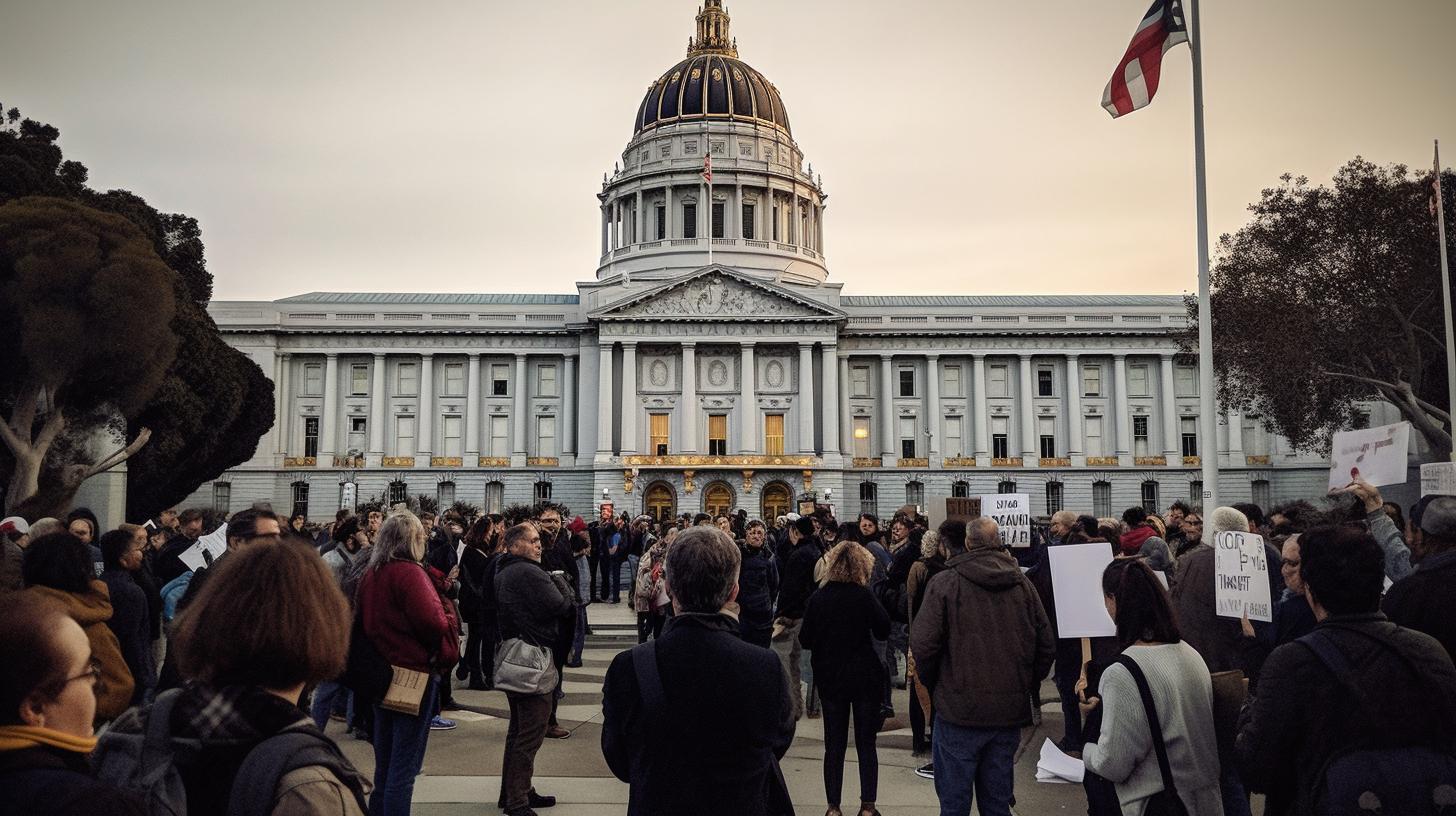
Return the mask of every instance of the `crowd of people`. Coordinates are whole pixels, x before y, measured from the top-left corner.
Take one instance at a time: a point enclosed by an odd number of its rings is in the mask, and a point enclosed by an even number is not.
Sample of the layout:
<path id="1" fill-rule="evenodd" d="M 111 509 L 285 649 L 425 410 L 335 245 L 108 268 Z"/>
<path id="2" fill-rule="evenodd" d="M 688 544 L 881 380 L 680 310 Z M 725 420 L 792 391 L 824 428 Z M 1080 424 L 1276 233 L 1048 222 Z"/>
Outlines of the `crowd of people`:
<path id="1" fill-rule="evenodd" d="M 567 668 L 581 666 L 590 604 L 631 604 L 640 644 L 613 659 L 603 686 L 602 754 L 613 773 L 631 786 L 628 814 L 791 814 L 794 808 L 779 765 L 802 718 L 822 718 L 826 816 L 842 816 L 845 760 L 853 732 L 861 816 L 878 816 L 878 733 L 906 726 L 893 707 L 892 687 L 906 687 L 911 744 L 945 814 L 1010 814 L 1022 731 L 1041 714 L 1040 684 L 1051 675 L 1064 717 L 1059 749 L 1082 760 L 1088 814 L 1251 814 L 1250 793 L 1263 793 L 1266 815 L 1368 812 L 1425 814 L 1456 806 L 1456 600 L 1456 496 L 1427 496 L 1405 511 L 1359 480 L 1324 502 L 1200 509 L 1178 502 L 1161 514 L 1133 506 L 1115 520 L 1060 510 L 1034 532 L 1032 547 L 1009 550 L 992 518 L 949 519 L 932 529 L 918 507 L 904 507 L 885 524 L 869 513 L 840 524 L 829 507 L 762 521 L 741 512 L 660 520 L 601 512 L 591 522 L 551 503 L 471 517 L 394 510 L 345 513 L 318 529 L 258 506 L 225 519 L 194 509 L 107 531 L 83 508 L 63 519 L 0 521 L 0 778 L 15 813 L 225 812 L 406 815 L 431 732 L 451 729 L 452 687 L 501 690 L 509 703 L 499 806 L 509 816 L 529 816 L 556 803 L 533 786 L 535 760 L 546 739 L 572 736 L 556 719 Z M 1059 638 L 1051 552 L 1058 547 L 1102 542 L 1112 558 L 1100 583 L 1114 637 Z M 1273 609 L 1270 622 L 1217 614 L 1215 540 L 1224 531 L 1264 536 Z M 364 779 L 323 730 L 333 718 L 374 748 L 373 779 Z M 187 551 L 225 522 L 226 552 L 198 563 Z"/>

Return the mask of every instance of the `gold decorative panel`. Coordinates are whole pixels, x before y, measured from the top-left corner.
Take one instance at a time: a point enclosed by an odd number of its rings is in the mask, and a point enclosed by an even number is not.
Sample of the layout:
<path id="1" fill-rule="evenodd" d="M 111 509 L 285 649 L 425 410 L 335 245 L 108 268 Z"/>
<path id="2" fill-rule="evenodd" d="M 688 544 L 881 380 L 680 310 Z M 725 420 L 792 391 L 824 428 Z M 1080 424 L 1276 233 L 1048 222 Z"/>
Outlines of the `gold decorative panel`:
<path id="1" fill-rule="evenodd" d="M 1134 462 L 1135 466 L 1166 466 L 1167 462 L 1165 456 L 1144 456 L 1142 457 L 1135 457 Z"/>
<path id="2" fill-rule="evenodd" d="M 852 459 L 852 467 L 857 468 L 874 468 L 882 466 L 882 460 L 878 457 L 856 457 Z"/>
<path id="3" fill-rule="evenodd" d="M 1038 463 L 1039 467 L 1049 468 L 1050 467 L 1071 467 L 1071 462 L 1070 458 L 1039 458 Z"/>
<path id="4" fill-rule="evenodd" d="M 1246 465 L 1252 466 L 1257 465 L 1271 465 L 1271 457 L 1268 455 L 1249 455 L 1245 457 Z"/>
<path id="5" fill-rule="evenodd" d="M 976 467 L 977 461 L 975 457 L 948 457 L 943 460 L 943 466 L 949 468 L 965 468 Z"/>
<path id="6" fill-rule="evenodd" d="M 510 467 L 510 457 L 479 457 L 478 464 L 479 467 Z"/>
<path id="7" fill-rule="evenodd" d="M 897 467 L 902 468 L 925 468 L 929 467 L 929 462 L 928 458 L 900 458 L 897 462 Z"/>
<path id="8" fill-rule="evenodd" d="M 1087 457 L 1087 466 L 1106 467 L 1116 467 L 1119 463 L 1118 457 L 1114 456 L 1108 457 Z"/>
<path id="9" fill-rule="evenodd" d="M 555 457 L 531 457 L 526 460 L 527 466 L 540 467 L 555 467 L 559 466 L 560 462 L 559 458 Z"/>
<path id="10" fill-rule="evenodd" d="M 400 468 L 410 468 L 415 466 L 415 457 L 384 457 L 381 463 L 383 467 Z"/>
<path id="11" fill-rule="evenodd" d="M 645 467 L 764 467 L 801 468 L 810 467 L 815 464 L 815 456 L 773 456 L 751 455 L 723 456 L 689 455 L 674 455 L 656 456 L 634 455 L 623 457 L 623 464 L 630 466 Z"/>
<path id="12" fill-rule="evenodd" d="M 463 459 L 460 457 L 432 457 L 431 462 L 431 467 L 461 467 L 463 464 Z"/>
<path id="13" fill-rule="evenodd" d="M 284 463 L 284 467 L 289 468 L 316 467 L 316 457 L 295 457 L 293 458 L 285 458 Z"/>
<path id="14" fill-rule="evenodd" d="M 1023 465 L 1023 459 L 1020 457 L 1010 457 L 1006 458 L 992 458 L 992 467 L 1019 467 Z"/>
<path id="15" fill-rule="evenodd" d="M 1182 464 L 1186 467 L 1196 467 L 1201 466 L 1201 457 L 1197 456 L 1186 456 L 1182 458 Z"/>

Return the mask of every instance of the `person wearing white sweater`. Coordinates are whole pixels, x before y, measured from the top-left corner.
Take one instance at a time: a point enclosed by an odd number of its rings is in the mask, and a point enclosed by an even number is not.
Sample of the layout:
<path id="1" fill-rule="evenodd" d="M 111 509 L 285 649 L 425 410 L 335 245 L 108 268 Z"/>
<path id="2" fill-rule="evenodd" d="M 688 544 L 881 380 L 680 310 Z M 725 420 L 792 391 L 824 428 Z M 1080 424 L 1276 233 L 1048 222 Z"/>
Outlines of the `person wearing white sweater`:
<path id="1" fill-rule="evenodd" d="M 1212 687 L 1208 668 L 1197 652 L 1181 639 L 1166 592 L 1142 558 L 1116 559 L 1103 574 L 1104 598 L 1126 656 L 1132 659 L 1147 677 L 1175 788 L 1190 816 L 1224 816 L 1220 790 L 1220 769 L 1212 706 Z M 1124 816 L 1143 816 L 1150 798 L 1165 788 L 1142 699 L 1132 673 L 1118 662 L 1104 670 L 1096 696 L 1087 697 L 1086 711 L 1102 705 L 1102 724 L 1098 741 L 1084 746 L 1083 759 L 1087 769 L 1114 783 Z"/>

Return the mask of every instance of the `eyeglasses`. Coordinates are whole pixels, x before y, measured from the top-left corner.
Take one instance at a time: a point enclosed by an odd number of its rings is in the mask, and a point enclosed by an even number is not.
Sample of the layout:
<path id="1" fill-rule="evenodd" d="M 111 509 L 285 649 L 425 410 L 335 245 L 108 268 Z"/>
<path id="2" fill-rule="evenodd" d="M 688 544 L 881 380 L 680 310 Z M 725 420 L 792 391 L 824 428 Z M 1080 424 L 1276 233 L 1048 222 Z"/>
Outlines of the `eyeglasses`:
<path id="1" fill-rule="evenodd" d="M 1200 527 L 1204 524 L 1201 519 L 1186 519 L 1186 517 L 1182 523 L 1186 526 L 1196 526 Z"/>
<path id="2" fill-rule="evenodd" d="M 94 658 L 89 660 L 87 669 L 80 674 L 66 679 L 64 684 L 69 684 L 76 681 L 89 678 L 95 684 L 99 684 L 101 676 L 101 669 L 99 661 Z"/>

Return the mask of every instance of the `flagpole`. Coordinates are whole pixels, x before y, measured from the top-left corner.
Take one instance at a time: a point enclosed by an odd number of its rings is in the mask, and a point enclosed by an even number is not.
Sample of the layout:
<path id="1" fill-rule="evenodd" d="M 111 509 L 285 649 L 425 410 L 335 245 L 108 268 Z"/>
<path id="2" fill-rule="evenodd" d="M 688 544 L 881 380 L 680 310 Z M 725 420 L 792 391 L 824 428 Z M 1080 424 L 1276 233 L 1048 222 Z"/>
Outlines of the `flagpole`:
<path id="1" fill-rule="evenodd" d="M 1441 279 L 1444 299 L 1444 315 L 1446 346 L 1446 359 L 1448 370 L 1448 411 L 1456 419 L 1456 343 L 1451 339 L 1456 336 L 1453 330 L 1452 300 L 1441 181 L 1441 167 L 1439 157 L 1439 144 L 1438 139 L 1435 143 L 1434 171 L 1435 175 L 1433 183 L 1435 196 Z M 1451 460 L 1456 462 L 1456 446 L 1452 447 Z M 1456 432 L 1456 420 L 1450 426 Z"/>
<path id="2" fill-rule="evenodd" d="M 1198 0 L 1185 0 L 1189 13 L 1189 41 L 1192 59 L 1193 104 L 1194 120 L 1198 276 L 1199 294 L 1199 340 L 1200 446 L 1204 512 L 1208 513 L 1219 504 L 1217 426 L 1208 245 L 1208 231 L 1201 47 L 1201 30 Z M 1241 429 L 1230 428 L 1229 433 L 1240 433 Z"/>

